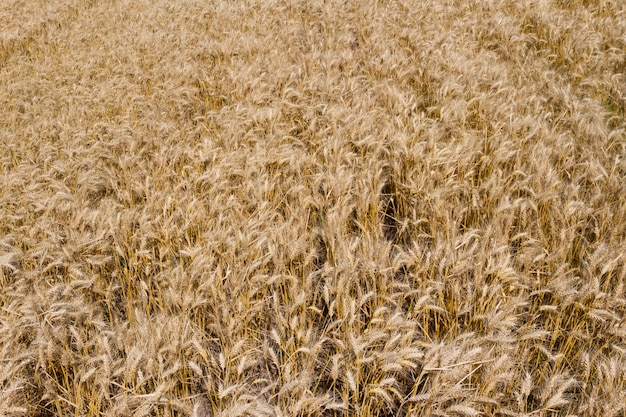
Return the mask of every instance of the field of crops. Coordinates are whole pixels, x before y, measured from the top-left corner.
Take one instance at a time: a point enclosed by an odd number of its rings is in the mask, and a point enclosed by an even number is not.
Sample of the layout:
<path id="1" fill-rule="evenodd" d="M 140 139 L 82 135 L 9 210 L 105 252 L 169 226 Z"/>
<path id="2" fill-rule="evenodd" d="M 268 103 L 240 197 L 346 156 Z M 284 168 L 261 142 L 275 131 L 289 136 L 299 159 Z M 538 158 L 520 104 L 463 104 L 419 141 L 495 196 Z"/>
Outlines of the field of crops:
<path id="1" fill-rule="evenodd" d="M 617 0 L 0 0 L 0 416 L 378 417 L 409 416 L 626 416 L 626 3 Z"/>

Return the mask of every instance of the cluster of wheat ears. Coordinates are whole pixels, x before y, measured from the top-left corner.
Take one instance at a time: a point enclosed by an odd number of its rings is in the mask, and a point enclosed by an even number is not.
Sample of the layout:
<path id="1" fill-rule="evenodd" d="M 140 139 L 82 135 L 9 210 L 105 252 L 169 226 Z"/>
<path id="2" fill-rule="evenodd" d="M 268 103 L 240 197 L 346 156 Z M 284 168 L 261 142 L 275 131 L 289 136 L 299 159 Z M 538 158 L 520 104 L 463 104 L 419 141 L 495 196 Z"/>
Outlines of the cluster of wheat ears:
<path id="1" fill-rule="evenodd" d="M 214 0 L 0 0 L 0 416 L 355 416 L 626 416 L 626 6 L 622 0 Z"/>

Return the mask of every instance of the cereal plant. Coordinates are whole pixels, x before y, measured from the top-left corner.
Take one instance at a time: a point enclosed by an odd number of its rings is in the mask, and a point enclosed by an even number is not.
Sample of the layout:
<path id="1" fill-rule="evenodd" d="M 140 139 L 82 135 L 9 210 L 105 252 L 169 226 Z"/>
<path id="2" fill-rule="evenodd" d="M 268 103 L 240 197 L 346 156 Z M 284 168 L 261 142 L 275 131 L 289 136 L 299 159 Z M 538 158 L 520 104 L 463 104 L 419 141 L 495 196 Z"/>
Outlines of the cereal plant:
<path id="1" fill-rule="evenodd" d="M 0 0 L 0 416 L 378 417 L 445 416 L 626 416 L 626 5 L 620 0 L 394 0 L 107 0 Z"/>

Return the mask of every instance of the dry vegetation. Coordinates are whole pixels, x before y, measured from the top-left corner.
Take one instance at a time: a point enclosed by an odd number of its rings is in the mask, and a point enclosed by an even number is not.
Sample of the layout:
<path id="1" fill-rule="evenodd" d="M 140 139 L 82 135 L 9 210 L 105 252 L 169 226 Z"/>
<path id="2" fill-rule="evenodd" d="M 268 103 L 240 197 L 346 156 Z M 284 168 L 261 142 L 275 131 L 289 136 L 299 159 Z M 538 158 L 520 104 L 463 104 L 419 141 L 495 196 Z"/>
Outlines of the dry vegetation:
<path id="1" fill-rule="evenodd" d="M 206 0 L 0 0 L 0 415 L 16 416 L 470 416 L 626 416 L 626 253 L 626 12 L 622 0 L 534 1 Z"/>

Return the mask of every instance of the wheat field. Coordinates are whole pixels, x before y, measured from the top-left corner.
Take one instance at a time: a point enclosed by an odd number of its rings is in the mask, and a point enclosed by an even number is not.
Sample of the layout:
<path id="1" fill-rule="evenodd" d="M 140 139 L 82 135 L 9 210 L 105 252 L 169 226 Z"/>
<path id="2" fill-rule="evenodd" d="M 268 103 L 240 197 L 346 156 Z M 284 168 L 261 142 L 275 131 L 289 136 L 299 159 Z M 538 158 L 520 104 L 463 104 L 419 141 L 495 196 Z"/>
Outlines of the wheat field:
<path id="1" fill-rule="evenodd" d="M 626 6 L 622 0 L 107 0 L 0 0 L 0 416 L 314 416 L 318 417 L 465 416 L 626 416 Z"/>

